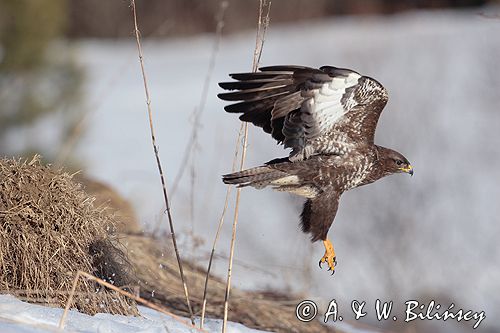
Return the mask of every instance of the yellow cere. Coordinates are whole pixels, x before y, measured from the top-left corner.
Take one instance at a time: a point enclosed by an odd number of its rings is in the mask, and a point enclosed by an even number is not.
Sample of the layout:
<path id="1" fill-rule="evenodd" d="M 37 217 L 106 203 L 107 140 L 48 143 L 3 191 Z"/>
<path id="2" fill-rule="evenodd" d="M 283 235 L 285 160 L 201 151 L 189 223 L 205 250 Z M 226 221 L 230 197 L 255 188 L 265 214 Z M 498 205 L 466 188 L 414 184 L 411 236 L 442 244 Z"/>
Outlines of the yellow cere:
<path id="1" fill-rule="evenodd" d="M 413 167 L 410 165 L 406 166 L 408 167 L 404 167 L 399 170 L 401 170 L 405 172 L 409 172 L 413 170 Z"/>

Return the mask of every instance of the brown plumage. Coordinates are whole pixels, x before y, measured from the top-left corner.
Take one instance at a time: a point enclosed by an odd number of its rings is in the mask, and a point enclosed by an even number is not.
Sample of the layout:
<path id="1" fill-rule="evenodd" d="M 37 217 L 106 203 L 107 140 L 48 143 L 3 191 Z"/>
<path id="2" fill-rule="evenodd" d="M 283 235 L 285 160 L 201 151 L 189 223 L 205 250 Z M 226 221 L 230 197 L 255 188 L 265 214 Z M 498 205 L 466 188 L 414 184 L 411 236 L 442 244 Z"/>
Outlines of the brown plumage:
<path id="1" fill-rule="evenodd" d="M 241 102 L 224 107 L 229 112 L 242 113 L 240 120 L 251 122 L 262 128 L 280 143 L 292 150 L 289 157 L 270 161 L 266 165 L 222 176 L 225 183 L 258 188 L 269 186 L 279 191 L 285 191 L 307 198 L 301 216 L 302 230 L 311 234 L 312 241 L 323 240 L 326 251 L 319 264 L 326 261 L 333 272 L 335 265 L 335 253 L 332 245 L 327 238 L 327 234 L 336 214 L 341 194 L 349 189 L 371 183 L 387 175 L 400 172 L 413 173 L 413 169 L 407 159 L 398 152 L 374 144 L 375 129 L 381 112 L 387 102 L 387 91 L 375 80 L 347 69 L 324 66 L 319 69 L 297 66 L 274 66 L 262 68 L 256 73 L 230 74 L 236 81 L 219 84 L 222 88 L 237 91 L 219 94 L 220 99 Z"/>

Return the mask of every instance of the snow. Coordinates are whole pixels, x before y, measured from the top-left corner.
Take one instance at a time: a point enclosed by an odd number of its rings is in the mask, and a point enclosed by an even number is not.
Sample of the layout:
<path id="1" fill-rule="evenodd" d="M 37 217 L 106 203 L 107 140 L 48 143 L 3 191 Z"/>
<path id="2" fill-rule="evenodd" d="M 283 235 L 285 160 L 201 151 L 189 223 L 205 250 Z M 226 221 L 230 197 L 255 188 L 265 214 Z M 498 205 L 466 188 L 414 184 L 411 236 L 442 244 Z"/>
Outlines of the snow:
<path id="1" fill-rule="evenodd" d="M 378 297 L 401 304 L 408 299 L 445 295 L 444 299 L 475 310 L 485 310 L 490 317 L 500 316 L 500 295 L 493 295 L 488 291 L 500 289 L 500 251 L 496 235 L 500 234 L 500 206 L 495 202 L 500 198 L 499 151 L 500 114 L 497 109 L 500 86 L 500 56 L 499 21 L 484 19 L 474 11 L 412 12 L 388 17 L 342 18 L 281 26 L 271 25 L 262 54 L 262 65 L 293 64 L 316 66 L 327 64 L 352 69 L 375 78 L 389 90 L 389 102 L 381 117 L 376 137 L 376 143 L 401 151 L 414 165 L 415 177 L 394 176 L 344 194 L 330 236 L 336 247 L 339 265 L 334 279 L 316 266 L 323 253 L 321 244 L 311 245 L 297 226 L 302 199 L 269 190 L 244 189 L 242 196 L 236 250 L 237 266 L 233 273 L 233 285 L 249 289 L 274 288 L 304 292 L 325 305 L 334 297 L 347 308 L 353 299 L 366 300 L 369 305 Z M 88 74 L 87 94 L 90 106 L 94 108 L 86 135 L 77 149 L 92 175 L 112 184 L 132 201 L 145 225 L 155 225 L 160 218 L 165 226 L 160 184 L 151 148 L 144 95 L 135 46 L 132 40 L 115 42 L 89 41 L 78 44 L 78 55 Z M 182 235 L 192 231 L 206 239 L 201 253 L 208 253 L 223 206 L 225 191 L 219 177 L 230 170 L 239 123 L 237 116 L 223 112 L 224 102 L 217 99 L 217 82 L 228 80 L 228 73 L 250 70 L 255 35 L 252 31 L 224 37 L 217 59 L 199 132 L 199 143 L 195 158 L 196 185 L 194 213 L 190 208 L 190 171 L 186 172 L 172 203 L 176 228 Z M 214 37 L 209 35 L 189 39 L 145 41 L 144 52 L 160 152 L 168 184 L 172 184 L 192 128 L 191 115 L 200 98 Z M 255 166 L 287 153 L 259 129 L 251 128 L 246 166 Z M 219 242 L 218 253 L 228 253 L 231 229 L 228 221 Z M 181 239 L 183 257 L 194 258 L 187 236 Z M 225 274 L 226 263 L 220 260 L 215 267 L 216 273 Z"/>
<path id="2" fill-rule="evenodd" d="M 148 308 L 139 306 L 141 317 L 132 317 L 100 313 L 93 316 L 86 315 L 73 310 L 69 311 L 65 324 L 64 332 L 87 333 L 174 333 L 197 332 L 169 316 Z M 48 333 L 57 332 L 59 323 L 64 310 L 60 308 L 47 307 L 23 302 L 10 295 L 0 295 L 0 333 Z M 261 331 L 248 328 L 240 324 L 229 322 L 227 328 L 228 333 L 256 333 Z M 204 327 L 205 332 L 220 332 L 222 320 L 206 319 Z M 187 324 L 188 319 L 183 318 Z"/>
<path id="3" fill-rule="evenodd" d="M 435 298 L 445 304 L 453 303 L 477 311 L 484 310 L 488 319 L 500 316 L 500 248 L 497 243 L 500 232 L 500 176 L 500 113 L 497 108 L 500 85 L 500 20 L 486 18 L 478 13 L 493 16 L 500 11 L 497 6 L 478 10 L 417 12 L 381 17 L 349 17 L 279 26 L 271 23 L 263 50 L 262 65 L 293 64 L 314 66 L 329 65 L 349 68 L 378 79 L 389 91 L 389 102 L 381 117 L 376 136 L 376 143 L 401 151 L 412 163 L 416 172 L 412 178 L 402 175 L 393 176 L 343 195 L 335 222 L 329 235 L 335 245 L 339 265 L 334 278 L 316 265 L 323 252 L 321 244 L 311 244 L 297 226 L 302 200 L 269 190 L 243 189 L 235 253 L 236 259 L 232 280 L 235 287 L 250 289 L 272 288 L 302 293 L 323 305 L 336 298 L 342 308 L 348 308 L 353 298 L 372 304 L 378 298 L 402 305 L 406 300 Z M 151 146 L 144 93 L 135 43 L 132 37 L 122 41 L 89 40 L 76 43 L 74 51 L 86 72 L 85 101 L 90 113 L 88 127 L 75 153 L 89 174 L 112 185 L 132 202 L 143 224 L 151 229 L 159 221 L 166 226 L 160 183 Z M 230 171 L 236 136 L 240 125 L 236 115 L 223 112 L 225 103 L 217 99 L 217 82 L 228 80 L 227 73 L 251 70 L 255 31 L 224 36 L 218 55 L 198 133 L 199 141 L 195 156 L 195 202 L 193 212 L 190 203 L 190 170 L 186 173 L 176 193 L 171 193 L 174 222 L 180 236 L 181 256 L 189 260 L 205 258 L 210 248 L 223 206 L 226 189 L 219 176 Z M 172 184 L 192 128 L 192 112 L 199 102 L 215 36 L 206 35 L 187 39 L 144 40 L 144 54 L 158 143 L 168 185 Z M 255 166 L 287 153 L 262 131 L 251 127 L 247 166 Z M 232 227 L 227 221 L 216 251 L 227 256 Z M 192 252 L 190 231 L 204 238 L 206 243 Z M 227 272 L 226 261 L 215 262 L 214 271 L 221 275 Z M 493 320 L 486 319 L 482 326 L 500 328 Z M 226 219 L 231 222 L 232 206 Z"/>

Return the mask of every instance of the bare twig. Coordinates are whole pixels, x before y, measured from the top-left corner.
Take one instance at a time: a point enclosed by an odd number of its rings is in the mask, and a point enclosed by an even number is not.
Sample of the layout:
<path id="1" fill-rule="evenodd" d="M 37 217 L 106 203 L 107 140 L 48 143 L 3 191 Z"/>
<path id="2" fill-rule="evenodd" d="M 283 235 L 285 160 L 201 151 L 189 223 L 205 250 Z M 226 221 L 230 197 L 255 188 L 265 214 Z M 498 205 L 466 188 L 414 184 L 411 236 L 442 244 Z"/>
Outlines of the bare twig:
<path id="1" fill-rule="evenodd" d="M 482 17 L 482 18 L 489 19 L 493 19 L 497 20 L 500 19 L 500 14 L 494 13 L 495 14 L 491 14 L 487 13 L 489 14 L 482 12 L 481 12 L 476 15 L 478 15 Z"/>
<path id="2" fill-rule="evenodd" d="M 202 311 L 200 324 L 200 328 L 203 328 L 206 309 L 207 297 L 207 293 L 209 278 L 213 260 L 215 255 L 216 245 L 218 241 L 223 224 L 229 201 L 230 194 L 233 187 L 228 185 L 227 187 L 225 200 L 223 210 L 220 218 L 212 248 L 205 278 L 202 306 Z M 235 154 L 233 159 L 232 172 L 236 170 L 237 159 L 239 154 L 240 141 L 242 137 L 244 127 L 242 122 L 240 129 L 237 139 L 236 144 Z"/>
<path id="3" fill-rule="evenodd" d="M 73 150 L 78 143 L 86 129 L 92 116 L 103 104 L 105 98 L 109 96 L 113 90 L 119 86 L 118 81 L 123 77 L 124 71 L 128 69 L 130 60 L 126 59 L 108 79 L 105 86 L 100 91 L 97 95 L 89 104 L 89 105 L 80 115 L 69 132 L 68 136 L 62 144 L 57 153 L 54 165 L 58 168 L 62 166 L 67 160 Z M 150 34 L 150 36 L 155 34 L 161 30 L 170 29 L 170 17 L 157 26 Z"/>
<path id="4" fill-rule="evenodd" d="M 134 23 L 134 31 L 139 55 L 139 59 L 143 81 L 146 97 L 146 101 L 149 121 L 151 137 L 154 153 L 162 185 L 163 193 L 169 224 L 172 241 L 179 269 L 180 277 L 182 282 L 186 300 L 186 302 L 190 315 L 191 320 L 194 326 L 194 318 L 189 298 L 188 290 L 184 274 L 181 260 L 176 240 L 172 216 L 169 201 L 165 178 L 163 173 L 158 150 L 156 143 L 153 121 L 151 103 L 144 65 L 144 61 L 140 38 L 140 33 L 138 27 L 135 0 L 131 0 L 131 4 Z"/>
<path id="5" fill-rule="evenodd" d="M 195 240 L 195 193 L 196 175 L 196 171 L 195 158 L 194 154 L 191 160 L 190 171 L 190 184 L 189 207 L 189 219 L 191 223 L 191 228 L 190 232 L 192 249 L 191 247 L 191 253 L 194 254 L 197 246 L 197 242 Z"/>
<path id="6" fill-rule="evenodd" d="M 68 312 L 72 302 L 73 298 L 79 279 L 80 275 L 80 271 L 78 271 L 74 279 L 71 291 L 66 303 L 66 305 L 62 316 L 59 323 L 59 328 L 62 330 L 64 327 L 64 323 Z"/>
<path id="7" fill-rule="evenodd" d="M 196 150 L 198 141 L 198 134 L 201 116 L 205 108 L 208 95 L 209 88 L 216 62 L 217 56 L 222 38 L 222 34 L 224 26 L 225 13 L 229 5 L 228 1 L 225 0 L 220 2 L 219 9 L 216 17 L 217 23 L 215 34 L 215 39 L 209 61 L 208 69 L 205 78 L 199 103 L 193 112 L 193 120 L 192 133 L 184 151 L 179 168 L 172 184 L 171 191 L 171 197 L 173 197 L 177 191 L 180 182 L 186 170 L 186 165 L 190 164 L 195 165 L 191 154 Z M 155 234 L 159 229 L 160 225 L 158 222 L 154 230 Z"/>
<path id="8" fill-rule="evenodd" d="M 101 285 L 115 291 L 120 294 L 130 298 L 150 308 L 167 315 L 171 316 L 175 320 L 179 322 L 189 328 L 194 329 L 199 332 L 205 332 L 207 331 L 198 328 L 186 322 L 180 317 L 167 310 L 164 308 L 144 299 L 139 296 L 125 291 L 103 280 L 85 272 L 78 270 L 73 282 L 73 286 L 71 292 L 67 301 L 65 309 L 60 321 L 59 326 L 60 330 L 64 328 L 65 319 L 73 298 L 74 293 L 78 282 L 80 277 L 84 277 Z"/>
<path id="9" fill-rule="evenodd" d="M 187 145 L 184 153 L 183 160 L 187 163 L 191 154 L 196 147 L 201 116 L 205 108 L 208 95 L 208 91 L 215 66 L 217 56 L 220 46 L 224 24 L 225 13 L 228 6 L 228 1 L 221 1 L 217 15 L 217 23 L 214 42 L 209 62 L 208 68 L 203 85 L 201 97 L 198 106 L 195 110 L 193 119 L 195 120 L 192 129 L 192 135 L 190 140 Z M 181 164 L 172 187 L 172 196 L 177 189 L 179 182 L 183 175 L 185 169 Z"/>
<path id="10" fill-rule="evenodd" d="M 261 56 L 266 33 L 269 21 L 271 2 L 270 0 L 260 0 L 259 5 L 259 9 L 258 26 L 256 40 L 256 44 L 254 52 L 252 70 L 256 73 Z M 241 188 L 238 188 L 236 194 L 236 198 L 232 234 L 227 278 L 224 305 L 224 316 L 223 320 L 222 333 L 226 332 L 227 323 L 229 298 L 231 286 L 232 265 L 233 261 L 237 222 L 238 222 L 239 205 L 241 193 Z M 246 157 L 248 137 L 248 123 L 244 122 L 244 132 L 242 153 L 241 157 L 240 170 L 243 170 L 244 166 L 244 162 Z M 266 14 L 264 17 L 264 10 L 266 10 Z"/>
<path id="11" fill-rule="evenodd" d="M 112 89 L 117 86 L 117 81 L 121 79 L 124 71 L 128 67 L 129 63 L 124 62 L 109 80 L 104 88 L 100 91 L 98 95 L 90 104 L 86 111 L 82 113 L 71 129 L 68 136 L 62 144 L 56 156 L 55 167 L 60 168 L 65 163 L 87 127 L 91 117 L 102 104 L 105 97 L 109 95 Z"/>

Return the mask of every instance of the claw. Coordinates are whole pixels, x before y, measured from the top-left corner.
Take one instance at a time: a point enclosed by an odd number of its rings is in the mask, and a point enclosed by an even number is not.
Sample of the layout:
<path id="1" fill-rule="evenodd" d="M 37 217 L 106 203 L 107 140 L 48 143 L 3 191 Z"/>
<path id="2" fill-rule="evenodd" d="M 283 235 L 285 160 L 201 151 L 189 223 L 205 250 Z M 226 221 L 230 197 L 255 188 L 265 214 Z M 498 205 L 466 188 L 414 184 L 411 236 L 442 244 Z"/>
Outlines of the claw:
<path id="1" fill-rule="evenodd" d="M 319 262 L 319 267 L 322 268 L 322 263 L 327 263 L 328 267 L 328 271 L 332 271 L 332 276 L 335 272 L 335 267 L 337 263 L 335 252 L 333 246 L 329 240 L 325 240 L 323 241 L 325 248 L 325 253 L 324 255 Z"/>

